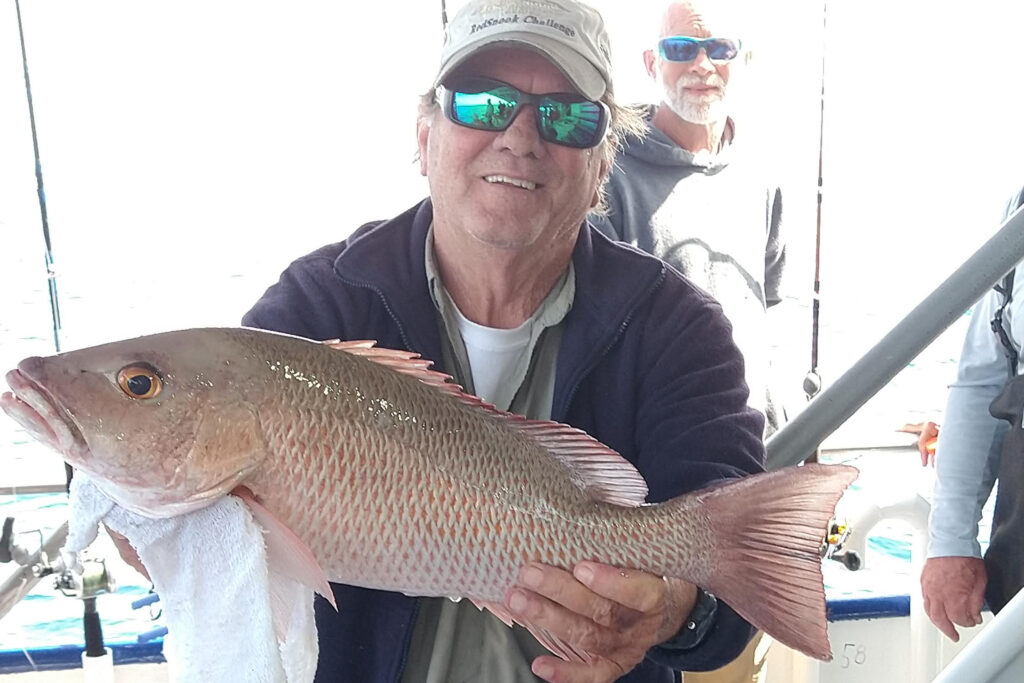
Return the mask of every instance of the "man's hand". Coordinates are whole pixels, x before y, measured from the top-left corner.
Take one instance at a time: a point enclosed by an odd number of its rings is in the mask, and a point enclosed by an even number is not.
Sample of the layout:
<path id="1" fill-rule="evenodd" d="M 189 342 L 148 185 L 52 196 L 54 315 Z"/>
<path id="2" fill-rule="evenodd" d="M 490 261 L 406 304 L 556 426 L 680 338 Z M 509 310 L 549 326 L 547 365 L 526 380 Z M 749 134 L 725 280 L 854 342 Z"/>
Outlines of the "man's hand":
<path id="1" fill-rule="evenodd" d="M 506 605 L 514 616 L 544 629 L 576 648 L 597 655 L 592 663 L 567 662 L 553 656 L 542 656 L 534 660 L 532 667 L 534 674 L 552 683 L 606 683 L 621 677 L 642 661 L 648 649 L 673 637 L 679 630 L 696 602 L 696 587 L 692 584 L 592 562 L 580 562 L 572 573 L 543 564 L 530 564 L 520 570 L 517 584 L 506 594 Z"/>
<path id="2" fill-rule="evenodd" d="M 954 626 L 972 627 L 981 623 L 981 615 L 987 578 L 983 560 L 978 558 L 953 556 L 929 558 L 922 569 L 921 582 L 925 610 L 932 622 L 948 637 L 954 642 L 958 642 L 960 636 Z"/>

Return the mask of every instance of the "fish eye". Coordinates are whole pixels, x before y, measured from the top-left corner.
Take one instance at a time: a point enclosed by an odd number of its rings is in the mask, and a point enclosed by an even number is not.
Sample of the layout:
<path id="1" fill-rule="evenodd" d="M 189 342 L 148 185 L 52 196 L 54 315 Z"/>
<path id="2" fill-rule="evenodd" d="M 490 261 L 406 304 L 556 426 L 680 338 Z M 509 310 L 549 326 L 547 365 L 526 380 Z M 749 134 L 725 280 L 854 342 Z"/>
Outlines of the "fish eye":
<path id="1" fill-rule="evenodd" d="M 138 399 L 150 399 L 156 397 L 161 391 L 163 387 L 163 381 L 159 374 L 151 367 L 144 365 L 129 365 L 119 371 L 117 377 L 119 387 L 129 398 Z"/>

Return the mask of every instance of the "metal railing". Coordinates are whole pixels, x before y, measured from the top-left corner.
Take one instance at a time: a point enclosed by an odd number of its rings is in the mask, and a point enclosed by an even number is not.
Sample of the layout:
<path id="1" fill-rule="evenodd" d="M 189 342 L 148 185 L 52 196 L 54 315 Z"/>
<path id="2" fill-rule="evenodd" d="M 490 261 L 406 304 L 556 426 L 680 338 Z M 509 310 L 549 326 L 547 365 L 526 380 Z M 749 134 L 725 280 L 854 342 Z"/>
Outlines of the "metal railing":
<path id="1" fill-rule="evenodd" d="M 1019 683 L 1024 680 L 1024 591 L 1020 591 L 1000 612 L 952 661 L 933 682 L 936 683 L 959 683 L 965 681 L 973 681 L 981 683 Z"/>
<path id="2" fill-rule="evenodd" d="M 1024 258 L 1024 209 L 1018 209 L 984 245 L 916 307 L 857 362 L 766 443 L 769 468 L 776 468 L 797 464 L 819 448 L 821 443 L 913 360 L 922 351 Z M 1024 680 L 1024 592 L 1021 592 L 949 666 L 935 679 L 935 683 L 949 683 L 966 680 L 993 683 Z M 935 653 L 916 652 L 913 656 L 922 656 Z"/>
<path id="3" fill-rule="evenodd" d="M 767 461 L 770 469 L 798 464 L 815 451 L 821 443 L 913 360 L 924 349 L 1024 258 L 1024 209 L 1018 209 L 986 243 L 915 308 L 844 374 L 812 400 L 802 412 L 766 441 Z"/>

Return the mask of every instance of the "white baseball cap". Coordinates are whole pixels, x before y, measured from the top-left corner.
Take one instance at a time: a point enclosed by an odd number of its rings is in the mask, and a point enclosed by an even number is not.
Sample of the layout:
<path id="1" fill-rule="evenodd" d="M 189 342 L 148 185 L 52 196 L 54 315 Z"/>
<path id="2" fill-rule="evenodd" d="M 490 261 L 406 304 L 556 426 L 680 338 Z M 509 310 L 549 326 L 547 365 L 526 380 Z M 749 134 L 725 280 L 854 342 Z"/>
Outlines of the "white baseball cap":
<path id="1" fill-rule="evenodd" d="M 546 56 L 569 80 L 582 95 L 592 100 L 598 100 L 607 92 L 612 92 L 610 44 L 602 17 L 596 9 L 575 0 L 471 0 L 458 11 L 446 28 L 440 68 L 434 84 L 438 86 L 474 53 L 506 43 L 525 47 Z"/>

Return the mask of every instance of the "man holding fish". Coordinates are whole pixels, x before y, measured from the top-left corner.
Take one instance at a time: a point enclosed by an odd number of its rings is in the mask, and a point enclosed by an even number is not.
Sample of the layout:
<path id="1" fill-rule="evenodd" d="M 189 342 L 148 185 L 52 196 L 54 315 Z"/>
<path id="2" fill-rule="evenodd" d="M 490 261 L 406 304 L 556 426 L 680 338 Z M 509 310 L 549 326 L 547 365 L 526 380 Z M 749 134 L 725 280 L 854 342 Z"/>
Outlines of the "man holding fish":
<path id="1" fill-rule="evenodd" d="M 316 681 L 446 683 L 450 681 L 670 683 L 684 670 L 711 670 L 738 656 L 754 632 L 748 620 L 790 646 L 829 659 L 818 551 L 830 513 L 853 470 L 813 465 L 737 480 L 763 470 L 762 415 L 748 406 L 743 361 L 719 305 L 659 260 L 601 236 L 584 219 L 597 206 L 621 134 L 638 127 L 637 115 L 614 102 L 607 35 L 598 12 L 574 0 L 471 0 L 449 24 L 435 85 L 421 101 L 417 127 L 420 166 L 431 196 L 393 219 L 363 225 L 345 240 L 295 260 L 242 321 L 253 329 L 185 330 L 25 361 L 6 376 L 14 392 L 0 397 L 2 409 L 92 477 L 122 506 L 155 517 L 189 512 L 233 492 L 247 503 L 265 531 L 269 559 L 325 597 L 315 604 L 320 647 Z M 431 360 L 466 389 L 464 394 L 414 355 Z"/>
<path id="2" fill-rule="evenodd" d="M 608 38 L 598 12 L 573 0 L 507 2 L 471 1 L 448 25 L 440 69 L 432 89 L 422 100 L 417 128 L 421 171 L 429 181 L 431 198 L 390 221 L 364 226 L 348 239 L 296 261 L 244 319 L 244 324 L 316 338 L 372 338 L 381 346 L 409 348 L 434 361 L 469 391 L 505 410 L 572 423 L 615 448 L 638 467 L 650 486 L 650 500 L 659 500 L 762 469 L 761 417 L 747 406 L 742 361 L 718 306 L 660 263 L 602 239 L 583 220 L 598 205 L 620 134 L 638 129 L 636 115 L 613 100 Z M 348 680 L 342 672 L 356 672 L 366 681 L 532 680 L 531 673 L 549 681 L 608 681 L 664 681 L 674 680 L 668 668 L 711 669 L 740 653 L 753 630 L 726 605 L 688 583 L 585 562 L 570 571 L 534 564 L 524 567 L 505 600 L 509 612 L 599 656 L 593 663 L 570 663 L 549 655 L 526 631 L 508 629 L 492 615 L 467 604 L 334 586 L 339 611 L 317 601 L 321 650 L 318 680 Z M 473 117 L 498 102 L 503 116 Z"/>

